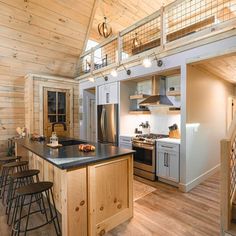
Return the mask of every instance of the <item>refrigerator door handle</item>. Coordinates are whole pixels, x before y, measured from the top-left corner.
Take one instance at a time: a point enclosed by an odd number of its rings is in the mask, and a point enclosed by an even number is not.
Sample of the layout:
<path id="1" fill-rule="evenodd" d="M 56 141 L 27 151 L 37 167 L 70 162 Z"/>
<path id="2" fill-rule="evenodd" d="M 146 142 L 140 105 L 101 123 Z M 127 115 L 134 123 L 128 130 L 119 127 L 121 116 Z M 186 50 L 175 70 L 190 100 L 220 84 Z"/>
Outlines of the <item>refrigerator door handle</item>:
<path id="1" fill-rule="evenodd" d="M 101 125 L 102 137 L 104 140 L 104 135 L 105 131 L 104 127 L 105 121 L 105 110 L 103 107 L 101 117 Z"/>

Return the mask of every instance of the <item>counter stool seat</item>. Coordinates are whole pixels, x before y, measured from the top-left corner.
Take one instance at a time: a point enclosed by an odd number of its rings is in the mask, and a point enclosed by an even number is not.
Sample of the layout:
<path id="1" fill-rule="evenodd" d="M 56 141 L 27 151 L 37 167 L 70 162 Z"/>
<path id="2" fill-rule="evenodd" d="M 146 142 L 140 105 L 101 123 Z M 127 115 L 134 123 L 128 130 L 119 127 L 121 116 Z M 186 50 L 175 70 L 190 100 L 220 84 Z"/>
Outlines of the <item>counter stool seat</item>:
<path id="1" fill-rule="evenodd" d="M 61 235 L 60 226 L 56 209 L 53 194 L 52 192 L 53 182 L 44 182 L 32 183 L 19 188 L 16 191 L 17 198 L 16 199 L 16 203 L 14 209 L 14 216 L 12 230 L 12 236 L 17 235 L 23 232 L 25 236 L 28 231 L 31 231 L 37 229 L 53 222 L 55 227 L 56 235 Z M 28 227 L 30 216 L 34 214 L 43 214 L 45 217 L 44 222 L 33 227 Z M 32 209 L 32 203 L 38 203 L 39 209 Z M 28 204 L 26 206 L 25 201 L 26 197 L 30 199 Z M 26 213 L 27 214 L 23 215 L 23 209 L 26 208 Z M 36 222 L 35 221 L 34 226 Z M 24 225 L 24 229 L 23 226 L 21 226 Z M 40 205 L 39 203 L 40 200 Z M 28 210 L 27 208 L 28 205 Z"/>
<path id="2" fill-rule="evenodd" d="M 7 157 L 0 157 L 0 163 L 10 162 L 14 161 L 19 160 L 23 157 L 20 156 L 11 156 Z"/>
<path id="3" fill-rule="evenodd" d="M 6 168 L 19 167 L 26 165 L 28 165 L 28 161 L 14 161 L 16 162 L 11 162 L 4 164 L 3 163 L 3 168 Z"/>
<path id="4" fill-rule="evenodd" d="M 51 187 L 52 189 L 53 183 L 51 182 L 37 182 L 39 183 L 35 183 L 29 184 L 16 190 L 16 193 L 20 195 L 30 195 L 40 193 L 50 189 Z"/>
<path id="5" fill-rule="evenodd" d="M 20 172 L 18 172 L 8 175 L 11 177 L 9 178 L 18 179 L 29 177 L 32 177 L 39 174 L 41 172 L 37 169 L 32 169 L 24 171 Z"/>

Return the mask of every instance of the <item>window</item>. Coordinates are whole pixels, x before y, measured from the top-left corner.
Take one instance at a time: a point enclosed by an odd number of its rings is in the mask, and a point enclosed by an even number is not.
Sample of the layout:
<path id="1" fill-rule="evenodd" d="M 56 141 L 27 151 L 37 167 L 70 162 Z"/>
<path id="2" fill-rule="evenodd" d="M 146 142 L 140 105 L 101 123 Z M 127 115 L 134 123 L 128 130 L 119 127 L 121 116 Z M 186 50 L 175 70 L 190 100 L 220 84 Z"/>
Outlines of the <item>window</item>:
<path id="1" fill-rule="evenodd" d="M 61 122 L 66 122 L 66 92 L 47 91 L 48 105 L 48 123 Z"/>

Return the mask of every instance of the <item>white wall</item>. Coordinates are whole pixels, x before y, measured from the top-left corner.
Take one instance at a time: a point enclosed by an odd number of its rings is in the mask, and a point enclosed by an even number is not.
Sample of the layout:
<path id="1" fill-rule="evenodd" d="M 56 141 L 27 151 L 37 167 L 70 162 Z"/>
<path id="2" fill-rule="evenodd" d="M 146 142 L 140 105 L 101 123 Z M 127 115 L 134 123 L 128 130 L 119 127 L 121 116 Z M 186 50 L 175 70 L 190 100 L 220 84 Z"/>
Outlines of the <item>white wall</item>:
<path id="1" fill-rule="evenodd" d="M 187 68 L 187 123 L 189 124 L 200 123 L 197 131 L 195 127 L 187 125 L 186 134 L 186 185 L 187 190 L 205 178 L 219 166 L 220 160 L 220 140 L 226 136 L 226 127 L 227 103 L 228 97 L 234 94 L 234 86 L 231 84 L 213 75 L 206 71 L 201 70 L 196 66 L 189 65 Z"/>

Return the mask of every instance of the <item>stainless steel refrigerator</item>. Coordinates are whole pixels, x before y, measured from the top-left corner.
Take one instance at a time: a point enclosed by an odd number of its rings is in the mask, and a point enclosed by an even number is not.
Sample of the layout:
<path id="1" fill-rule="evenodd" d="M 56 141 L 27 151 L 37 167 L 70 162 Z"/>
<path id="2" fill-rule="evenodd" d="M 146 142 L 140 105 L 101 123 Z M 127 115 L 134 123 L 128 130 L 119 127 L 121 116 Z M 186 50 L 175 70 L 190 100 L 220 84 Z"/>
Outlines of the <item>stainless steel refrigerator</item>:
<path id="1" fill-rule="evenodd" d="M 97 115 L 98 119 L 97 126 L 98 142 L 115 145 L 116 146 L 118 146 L 118 104 L 108 104 L 106 105 L 98 105 L 97 108 Z"/>

